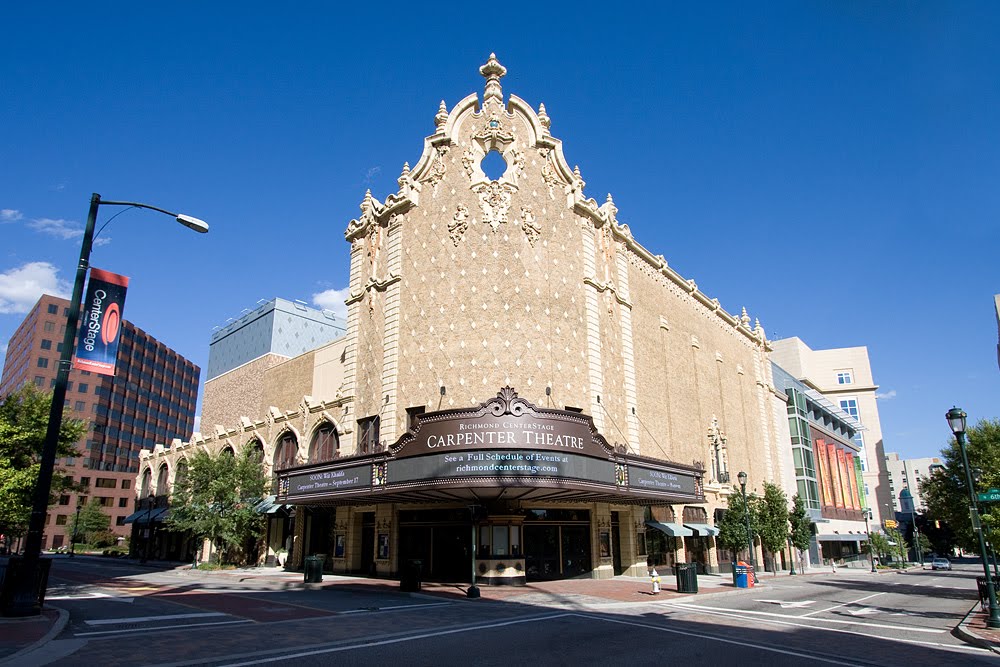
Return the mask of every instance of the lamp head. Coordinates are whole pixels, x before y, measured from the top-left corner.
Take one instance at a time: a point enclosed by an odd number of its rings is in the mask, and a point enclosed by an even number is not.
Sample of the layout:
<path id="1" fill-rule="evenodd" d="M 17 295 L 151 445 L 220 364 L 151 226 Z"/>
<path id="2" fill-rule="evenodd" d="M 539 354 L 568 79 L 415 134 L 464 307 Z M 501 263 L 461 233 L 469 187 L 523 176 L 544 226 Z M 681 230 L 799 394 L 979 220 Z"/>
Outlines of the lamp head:
<path id="1" fill-rule="evenodd" d="M 176 216 L 176 220 L 181 224 L 199 233 L 207 233 L 209 230 L 209 225 L 202 220 L 188 215 L 181 214 Z"/>
<path id="2" fill-rule="evenodd" d="M 745 486 L 747 481 L 747 473 L 743 471 L 740 471 L 737 476 L 738 480 L 741 485 L 741 486 Z"/>
<path id="3" fill-rule="evenodd" d="M 954 434 L 963 433 L 966 431 L 966 422 L 967 414 L 962 410 L 956 407 L 954 407 L 946 413 L 946 419 L 951 429 Z"/>

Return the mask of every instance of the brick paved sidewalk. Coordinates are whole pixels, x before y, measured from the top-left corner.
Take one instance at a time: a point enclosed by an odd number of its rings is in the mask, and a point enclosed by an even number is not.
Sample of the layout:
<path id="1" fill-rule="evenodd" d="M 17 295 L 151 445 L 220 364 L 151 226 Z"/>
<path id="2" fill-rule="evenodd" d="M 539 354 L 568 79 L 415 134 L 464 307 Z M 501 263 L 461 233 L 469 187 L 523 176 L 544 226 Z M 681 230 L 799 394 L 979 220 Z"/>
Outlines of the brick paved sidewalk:
<path id="1" fill-rule="evenodd" d="M 988 628 L 986 623 L 988 616 L 987 612 L 982 611 L 981 606 L 978 602 L 976 605 L 956 628 L 955 635 L 969 643 L 987 648 L 996 653 L 1000 653 L 1000 630 Z"/>
<path id="2" fill-rule="evenodd" d="M 65 625 L 65 613 L 56 608 L 45 607 L 40 616 L 24 618 L 8 618 L 0 617 L 0 665 L 17 653 L 30 647 L 44 640 L 50 639 L 58 632 L 57 625 Z"/>

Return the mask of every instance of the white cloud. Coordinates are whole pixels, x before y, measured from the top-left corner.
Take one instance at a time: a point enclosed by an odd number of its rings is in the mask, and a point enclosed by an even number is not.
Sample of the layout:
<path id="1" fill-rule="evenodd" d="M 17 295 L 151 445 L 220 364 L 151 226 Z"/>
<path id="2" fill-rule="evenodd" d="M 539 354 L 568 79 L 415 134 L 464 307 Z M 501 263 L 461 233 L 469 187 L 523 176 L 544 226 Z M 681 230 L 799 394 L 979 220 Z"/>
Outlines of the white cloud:
<path id="1" fill-rule="evenodd" d="M 20 211 L 13 209 L 0 209 L 0 222 L 13 222 L 24 218 Z"/>
<path id="2" fill-rule="evenodd" d="M 93 245 L 96 247 L 104 246 L 109 244 L 113 241 L 111 237 L 98 237 L 93 240 Z"/>
<path id="3" fill-rule="evenodd" d="M 341 289 L 329 289 L 312 295 L 313 303 L 318 307 L 333 311 L 336 316 L 346 320 L 347 314 L 347 309 L 344 302 L 349 294 L 349 288 L 345 288 Z"/>
<path id="4" fill-rule="evenodd" d="M 83 230 L 76 222 L 59 219 L 40 218 L 33 220 L 27 224 L 32 229 L 65 240 L 82 236 Z"/>
<path id="5" fill-rule="evenodd" d="M 0 313 L 5 314 L 27 313 L 43 293 L 66 298 L 70 296 L 70 282 L 58 278 L 58 269 L 48 262 L 32 262 L 0 274 Z"/>
<path id="6" fill-rule="evenodd" d="M 889 400 L 895 398 L 897 394 L 896 390 L 890 390 L 887 392 L 876 393 L 876 398 L 883 400 Z"/>

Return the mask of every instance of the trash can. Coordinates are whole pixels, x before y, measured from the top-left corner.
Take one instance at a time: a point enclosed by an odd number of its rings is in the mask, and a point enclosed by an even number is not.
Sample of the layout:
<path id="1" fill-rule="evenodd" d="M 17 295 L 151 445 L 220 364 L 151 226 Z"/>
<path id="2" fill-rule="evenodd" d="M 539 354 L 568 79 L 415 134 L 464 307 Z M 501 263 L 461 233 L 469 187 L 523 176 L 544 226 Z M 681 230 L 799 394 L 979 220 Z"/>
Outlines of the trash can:
<path id="1" fill-rule="evenodd" d="M 678 563 L 674 565 L 677 588 L 677 592 L 682 593 L 698 593 L 697 567 L 697 563 Z"/>
<path id="2" fill-rule="evenodd" d="M 978 592 L 982 611 L 988 611 L 989 605 L 989 599 L 987 581 L 986 577 L 976 577 Z M 1000 596 L 1000 577 L 992 576 L 995 594 Z"/>
<path id="3" fill-rule="evenodd" d="M 749 588 L 749 572 L 747 567 L 741 564 L 739 564 L 734 566 L 734 577 L 736 588 Z"/>
<path id="4" fill-rule="evenodd" d="M 323 568 L 324 556 L 320 555 L 307 556 L 304 560 L 304 583 L 321 583 L 323 580 Z"/>
<path id="5" fill-rule="evenodd" d="M 400 590 L 408 592 L 417 592 L 421 590 L 421 584 L 422 560 L 416 559 L 410 559 L 405 562 L 401 572 L 400 583 Z"/>

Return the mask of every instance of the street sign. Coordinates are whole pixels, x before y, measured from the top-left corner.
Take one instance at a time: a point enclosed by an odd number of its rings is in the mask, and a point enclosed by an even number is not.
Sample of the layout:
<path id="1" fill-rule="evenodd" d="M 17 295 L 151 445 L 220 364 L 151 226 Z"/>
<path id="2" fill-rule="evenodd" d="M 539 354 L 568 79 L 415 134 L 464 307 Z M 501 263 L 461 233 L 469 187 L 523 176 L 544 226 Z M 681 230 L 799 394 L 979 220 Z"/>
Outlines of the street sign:
<path id="1" fill-rule="evenodd" d="M 888 519 L 886 520 L 885 521 L 885 527 L 890 528 L 895 528 L 898 526 L 898 522 L 894 520 Z"/>
<path id="2" fill-rule="evenodd" d="M 991 489 L 985 493 L 981 493 L 977 494 L 977 498 L 979 502 L 1000 502 L 1000 489 Z"/>

